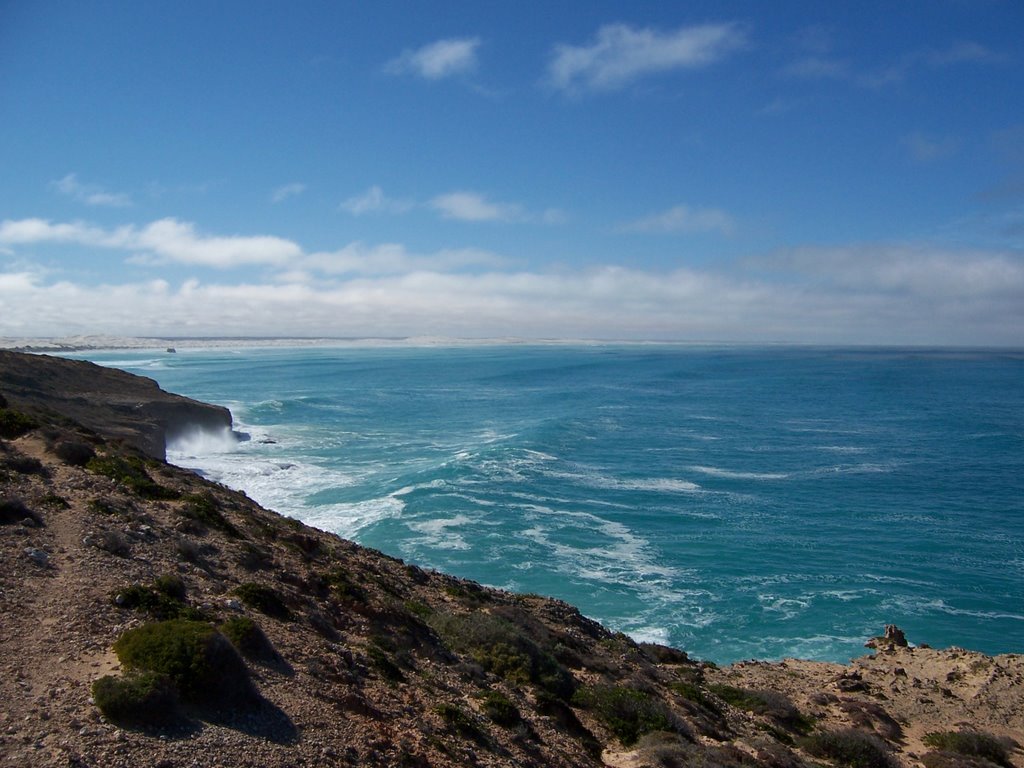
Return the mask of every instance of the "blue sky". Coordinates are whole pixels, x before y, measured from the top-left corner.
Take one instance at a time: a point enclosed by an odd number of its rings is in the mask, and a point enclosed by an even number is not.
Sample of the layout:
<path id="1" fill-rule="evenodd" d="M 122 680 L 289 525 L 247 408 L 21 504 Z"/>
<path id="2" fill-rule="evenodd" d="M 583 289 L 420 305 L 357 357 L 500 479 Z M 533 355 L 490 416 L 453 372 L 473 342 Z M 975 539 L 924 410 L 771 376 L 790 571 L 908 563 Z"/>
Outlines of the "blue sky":
<path id="1" fill-rule="evenodd" d="M 100 334 L 149 335 L 421 336 L 1021 345 L 1024 338 L 1024 7 L 1016 0 L 937 0 L 897 2 L 623 2 L 467 3 L 435 2 L 0 2 L 0 337 Z"/>

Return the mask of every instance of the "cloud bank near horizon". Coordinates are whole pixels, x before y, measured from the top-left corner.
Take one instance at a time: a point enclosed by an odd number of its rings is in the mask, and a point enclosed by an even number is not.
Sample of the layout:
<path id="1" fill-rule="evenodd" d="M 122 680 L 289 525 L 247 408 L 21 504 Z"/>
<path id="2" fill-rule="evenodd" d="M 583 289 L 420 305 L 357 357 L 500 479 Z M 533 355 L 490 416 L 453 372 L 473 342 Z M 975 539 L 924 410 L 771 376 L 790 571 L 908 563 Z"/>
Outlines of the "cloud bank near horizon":
<path id="1" fill-rule="evenodd" d="M 297 242 L 271 235 L 211 235 L 201 233 L 194 224 L 171 219 L 105 229 L 88 223 L 26 219 L 0 221 L 0 292 L 6 335 L 53 336 L 77 334 L 255 336 L 417 336 L 692 340 L 985 345 L 1019 345 L 1024 336 L 1024 261 L 1011 249 L 962 249 L 913 243 L 791 248 L 716 267 L 679 266 L 663 270 L 609 264 L 546 271 L 518 268 L 515 258 L 478 249 L 451 249 L 419 254 L 400 244 L 349 243 L 332 251 L 308 252 Z M 78 248 L 117 255 L 154 277 L 92 285 L 47 267 L 37 252 L 55 248 Z M 195 271 L 195 276 L 173 281 L 161 271 L 171 264 Z M 230 269 L 250 267 L 240 279 Z"/>

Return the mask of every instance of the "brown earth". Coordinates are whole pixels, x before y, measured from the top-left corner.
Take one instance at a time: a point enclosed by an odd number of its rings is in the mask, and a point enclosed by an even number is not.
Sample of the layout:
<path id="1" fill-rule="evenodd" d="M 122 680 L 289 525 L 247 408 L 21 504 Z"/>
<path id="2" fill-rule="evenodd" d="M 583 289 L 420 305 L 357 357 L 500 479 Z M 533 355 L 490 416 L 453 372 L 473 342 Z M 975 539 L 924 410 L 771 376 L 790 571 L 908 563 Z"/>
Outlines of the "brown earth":
<path id="1" fill-rule="evenodd" d="M 541 597 L 507 593 L 418 568 L 263 509 L 244 496 L 140 452 L 120 400 L 100 397 L 107 370 L 74 362 L 62 384 L 90 402 L 63 414 L 64 397 L 25 397 L 0 386 L 7 418 L 24 403 L 32 408 L 36 424 L 0 419 L 19 434 L 0 443 L 0 765 L 25 766 L 566 766 L 762 766 L 785 768 L 820 765 L 805 738 L 848 727 L 876 736 L 895 765 L 992 766 L 958 755 L 930 756 L 922 738 L 929 732 L 974 729 L 1006 740 L 1010 764 L 1024 768 L 1024 756 L 1015 741 L 1024 735 L 1024 657 L 882 645 L 875 653 L 844 665 L 791 660 L 775 663 L 746 662 L 723 668 L 690 660 L 681 651 L 636 643 L 593 622 L 565 603 Z M 245 662 L 260 699 L 245 706 L 187 706 L 171 726 L 110 723 L 93 703 L 91 685 L 106 674 L 128 675 L 111 647 L 126 631 L 159 618 L 125 600 L 133 585 L 147 587 L 170 575 L 180 578 L 191 615 L 219 627 L 231 617 L 249 617 L 261 628 L 273 649 Z M 251 599 L 252 583 L 271 589 L 280 605 Z M 13 359 L 22 378 L 41 364 L 24 356 Z M 0 359 L 0 382 L 10 381 L 11 358 Z M 151 416 L 144 415 L 136 429 L 150 430 Z M 110 413 L 118 417 L 113 431 L 103 427 Z"/>

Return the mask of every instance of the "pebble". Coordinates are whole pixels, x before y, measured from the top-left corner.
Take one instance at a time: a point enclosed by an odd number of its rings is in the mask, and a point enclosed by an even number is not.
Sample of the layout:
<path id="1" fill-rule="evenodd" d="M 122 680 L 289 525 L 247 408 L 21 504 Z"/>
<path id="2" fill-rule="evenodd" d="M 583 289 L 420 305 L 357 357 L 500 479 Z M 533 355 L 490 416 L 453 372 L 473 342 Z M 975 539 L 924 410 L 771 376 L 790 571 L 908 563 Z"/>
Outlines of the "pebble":
<path id="1" fill-rule="evenodd" d="M 24 554 L 30 559 L 38 565 L 46 567 L 49 563 L 49 554 L 40 549 L 29 547 L 24 548 Z"/>

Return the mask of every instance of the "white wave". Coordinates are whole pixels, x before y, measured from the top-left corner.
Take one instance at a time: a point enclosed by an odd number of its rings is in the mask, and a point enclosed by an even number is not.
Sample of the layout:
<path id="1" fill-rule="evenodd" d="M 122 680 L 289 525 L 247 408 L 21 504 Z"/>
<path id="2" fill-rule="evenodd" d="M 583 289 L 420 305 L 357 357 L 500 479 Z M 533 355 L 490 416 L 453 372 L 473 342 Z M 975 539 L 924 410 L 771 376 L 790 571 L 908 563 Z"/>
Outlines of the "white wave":
<path id="1" fill-rule="evenodd" d="M 935 599 L 924 601 L 915 598 L 905 597 L 895 597 L 886 602 L 895 605 L 905 612 L 917 614 L 933 611 L 954 616 L 964 616 L 977 619 L 992 620 L 1007 619 L 1017 621 L 1024 621 L 1024 615 L 1002 611 L 984 611 L 960 608 L 948 604 L 942 599 Z"/>
<path id="2" fill-rule="evenodd" d="M 467 550 L 472 547 L 461 534 L 454 530 L 473 522 L 473 518 L 460 514 L 453 517 L 406 523 L 407 527 L 423 535 L 415 540 L 417 544 L 437 549 L 458 550 Z"/>
<path id="3" fill-rule="evenodd" d="M 653 626 L 644 626 L 635 628 L 628 628 L 623 631 L 637 643 L 652 643 L 662 645 L 668 645 L 670 635 L 669 630 L 663 627 Z"/>
<path id="4" fill-rule="evenodd" d="M 819 450 L 837 453 L 852 454 L 859 454 L 867 451 L 865 447 L 836 445 L 821 445 L 815 447 Z"/>
<path id="5" fill-rule="evenodd" d="M 734 471 L 716 467 L 695 465 L 689 467 L 690 470 L 711 476 L 733 479 L 766 480 L 778 480 L 790 478 L 790 474 L 786 473 L 770 473 Z"/>
<path id="6" fill-rule="evenodd" d="M 690 481 L 677 478 L 620 478 L 603 475 L 595 471 L 570 472 L 564 471 L 545 471 L 548 477 L 569 481 L 575 484 L 597 489 L 651 492 L 682 493 L 690 493 L 700 491 L 701 487 L 697 484 Z"/>
<path id="7" fill-rule="evenodd" d="M 364 529 L 386 519 L 400 517 L 405 509 L 404 501 L 392 495 L 349 503 L 339 503 L 306 507 L 300 509 L 298 514 L 293 515 L 309 525 L 335 533 L 345 538 L 354 539 Z"/>
<path id="8" fill-rule="evenodd" d="M 237 434 L 227 427 L 220 430 L 205 430 L 197 428 L 177 437 L 167 445 L 167 453 L 168 457 L 187 459 L 196 459 L 214 455 L 237 452 L 239 443 Z"/>

